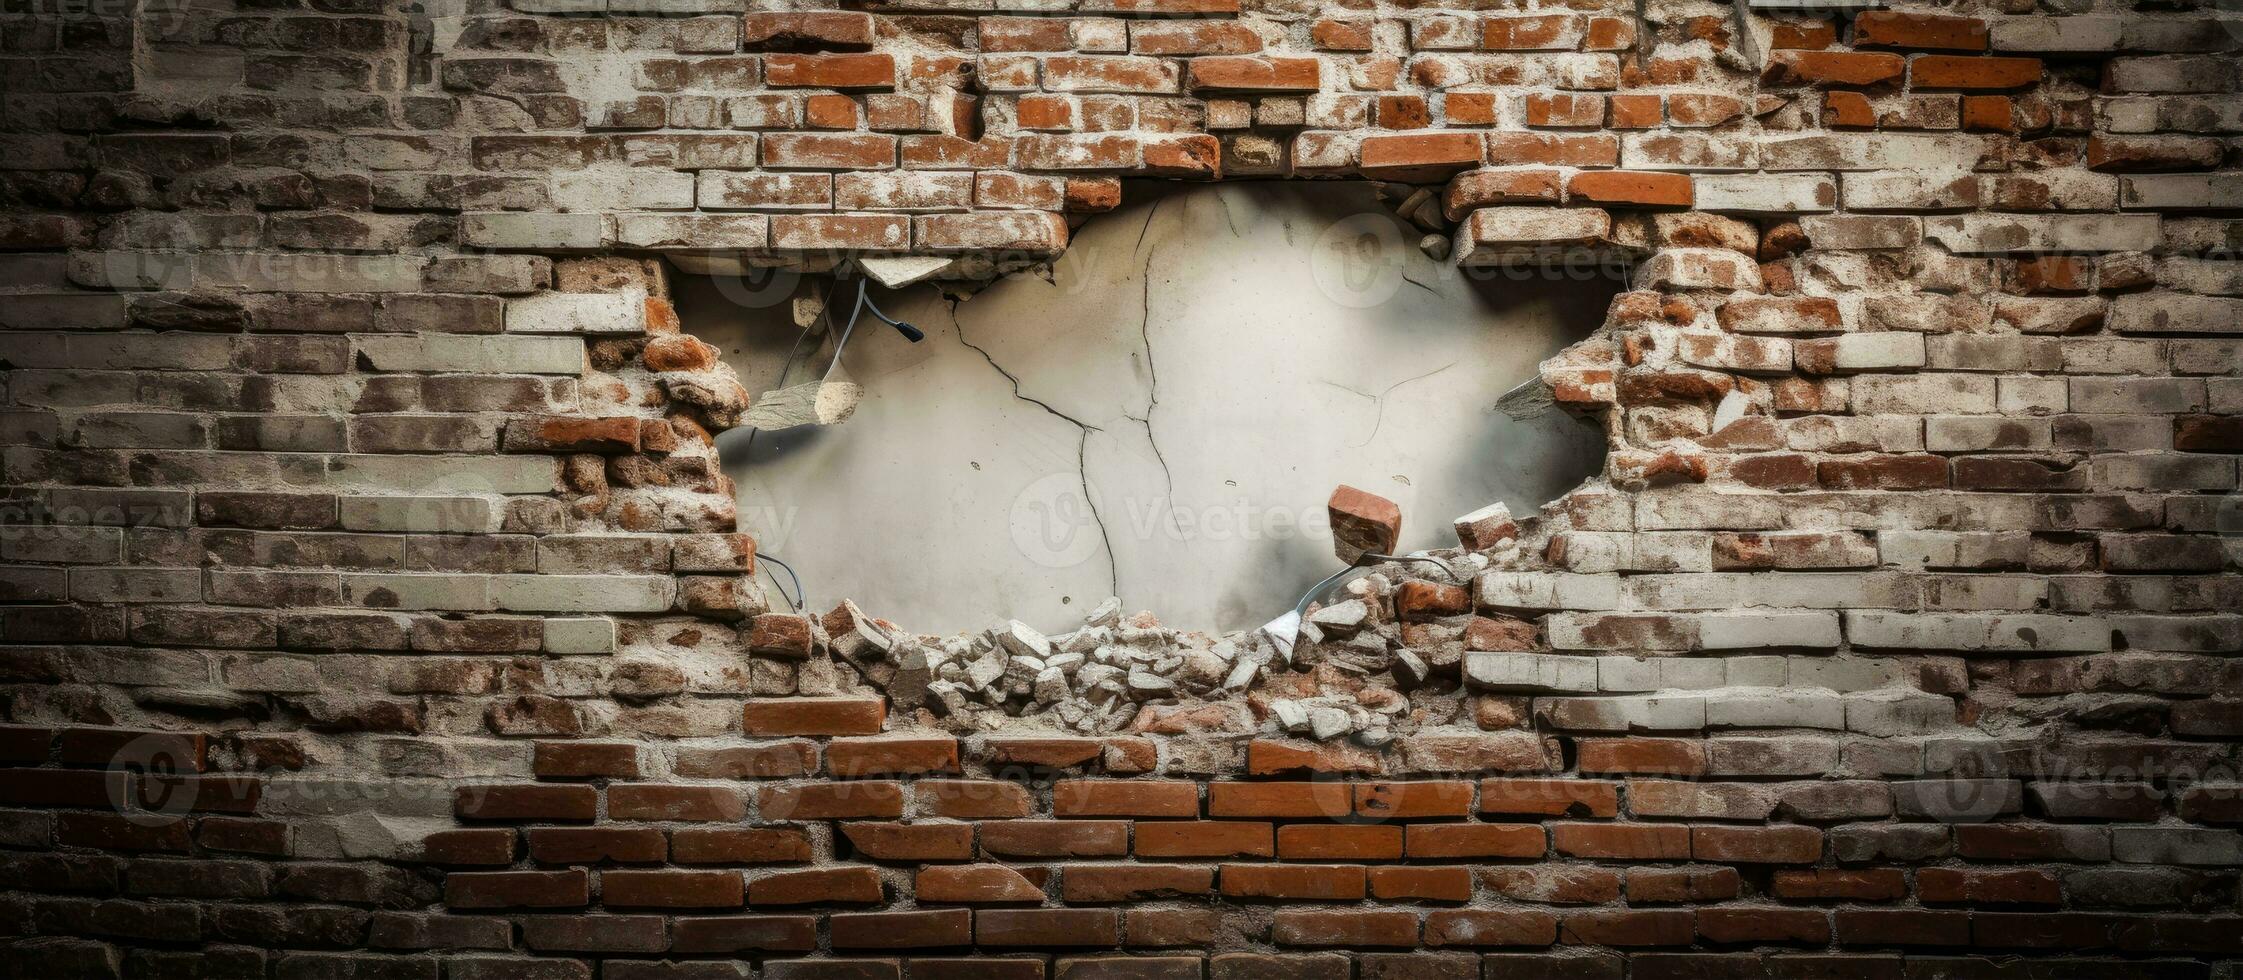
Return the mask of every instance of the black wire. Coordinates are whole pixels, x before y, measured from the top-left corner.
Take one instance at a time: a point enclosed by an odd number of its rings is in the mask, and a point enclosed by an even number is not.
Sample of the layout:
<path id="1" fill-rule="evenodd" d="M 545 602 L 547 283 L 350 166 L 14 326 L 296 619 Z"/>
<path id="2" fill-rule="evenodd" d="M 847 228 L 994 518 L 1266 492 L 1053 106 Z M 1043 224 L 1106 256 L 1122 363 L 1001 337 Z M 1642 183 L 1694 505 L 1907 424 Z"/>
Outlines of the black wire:
<path id="1" fill-rule="evenodd" d="M 795 594 L 791 597 L 780 585 L 776 576 L 764 569 L 765 574 L 770 577 L 773 586 L 789 604 L 796 614 L 802 614 L 807 608 L 807 597 L 799 576 L 786 562 L 766 552 L 760 552 L 757 556 L 759 561 L 775 565 L 785 571 L 794 584 Z"/>

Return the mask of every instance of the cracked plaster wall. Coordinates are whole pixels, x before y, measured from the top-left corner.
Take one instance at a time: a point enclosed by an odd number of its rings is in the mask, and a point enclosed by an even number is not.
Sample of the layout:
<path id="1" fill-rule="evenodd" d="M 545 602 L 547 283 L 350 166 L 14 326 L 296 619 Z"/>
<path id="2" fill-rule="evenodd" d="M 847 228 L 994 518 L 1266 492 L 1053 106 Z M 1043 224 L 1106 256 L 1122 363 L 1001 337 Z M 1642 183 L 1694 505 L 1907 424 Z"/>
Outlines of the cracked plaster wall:
<path id="1" fill-rule="evenodd" d="M 1618 282 L 1589 273 L 1572 282 L 1474 280 L 1417 252 L 1417 232 L 1392 216 L 1367 183 L 1135 186 L 1124 209 L 1085 226 L 1051 277 L 1013 276 L 956 303 L 929 284 L 874 296 L 883 309 L 928 331 L 919 345 L 865 317 L 837 372 L 867 389 L 856 416 L 840 427 L 725 433 L 719 448 L 739 495 L 742 528 L 801 572 L 818 608 L 847 596 L 913 630 L 974 630 L 1011 617 L 1054 632 L 1071 626 L 1109 594 L 1181 626 L 1244 629 L 1277 615 L 1334 566 L 1322 503 L 1334 484 L 1352 483 L 1396 499 L 1406 510 L 1404 548 L 1454 546 L 1448 520 L 1498 499 L 1527 514 L 1600 470 L 1604 440 L 1592 424 L 1558 411 L 1516 419 L 1495 408 L 1498 396 L 1533 376 L 1539 362 L 1596 328 Z M 755 307 L 748 292 L 685 276 L 678 291 L 686 328 L 717 345 L 752 390 L 771 387 L 796 335 L 784 303 Z M 790 383 L 817 376 L 831 350 L 825 345 L 794 368 Z M 923 559 L 880 560 L 889 547 L 908 547 Z M 850 284 L 833 312 L 846 315 Z"/>

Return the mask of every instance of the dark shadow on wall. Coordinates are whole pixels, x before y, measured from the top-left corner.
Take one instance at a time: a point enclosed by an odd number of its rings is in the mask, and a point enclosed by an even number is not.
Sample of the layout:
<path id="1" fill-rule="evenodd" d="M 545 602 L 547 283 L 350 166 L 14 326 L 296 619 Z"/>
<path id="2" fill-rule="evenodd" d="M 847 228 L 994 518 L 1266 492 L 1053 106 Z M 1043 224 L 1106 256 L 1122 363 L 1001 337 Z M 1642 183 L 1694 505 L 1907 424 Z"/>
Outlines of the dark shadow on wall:
<path id="1" fill-rule="evenodd" d="M 1016 617 L 1042 629 L 1065 629 L 1111 594 L 1183 628 L 1248 628 L 1285 611 L 1304 588 L 1335 569 L 1321 505 L 1334 484 L 1349 483 L 1396 499 L 1405 511 L 1404 548 L 1453 546 L 1449 520 L 1495 500 L 1527 514 L 1601 471 L 1606 441 L 1597 425 L 1555 410 L 1513 416 L 1497 399 L 1535 376 L 1538 362 L 1596 331 L 1623 280 L 1611 269 L 1525 267 L 1464 273 L 1419 251 L 1421 230 L 1393 216 L 1367 183 L 1133 184 L 1122 209 L 1088 222 L 1050 275 L 1014 275 L 955 303 L 930 284 L 870 293 L 882 309 L 927 331 L 918 345 L 865 316 L 832 377 L 862 384 L 864 401 L 844 425 L 722 435 L 724 467 L 738 485 L 742 528 L 800 571 L 816 607 L 853 597 L 875 614 L 920 631 L 976 630 Z M 831 356 L 830 337 L 799 341 L 781 290 L 681 275 L 674 291 L 686 329 L 718 346 L 752 392 L 823 376 Z M 835 324 L 846 318 L 856 285 L 836 291 Z"/>

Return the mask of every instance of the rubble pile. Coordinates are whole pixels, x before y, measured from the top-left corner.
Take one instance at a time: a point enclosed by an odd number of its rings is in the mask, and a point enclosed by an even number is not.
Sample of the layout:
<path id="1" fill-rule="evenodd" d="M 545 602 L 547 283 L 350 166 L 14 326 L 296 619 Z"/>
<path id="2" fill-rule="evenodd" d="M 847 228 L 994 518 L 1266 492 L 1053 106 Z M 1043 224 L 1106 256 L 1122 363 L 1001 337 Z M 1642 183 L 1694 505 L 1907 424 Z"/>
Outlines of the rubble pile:
<path id="1" fill-rule="evenodd" d="M 1042 720 L 1056 728 L 1086 734 L 1194 726 L 1274 732 L 1325 741 L 1348 738 L 1371 748 L 1391 743 L 1412 703 L 1406 692 L 1458 689 L 1469 635 L 1503 634 L 1503 629 L 1472 612 L 1470 576 L 1516 554 L 1516 528 L 1499 504 L 1458 521 L 1459 536 L 1488 545 L 1487 552 L 1455 550 L 1357 569 L 1363 574 L 1326 590 L 1330 596 L 1256 630 L 1213 635 L 1164 627 L 1148 612 L 1124 616 L 1119 598 L 1107 598 L 1070 632 L 1049 636 L 1016 619 L 974 635 L 918 636 L 868 614 L 847 599 L 816 622 L 827 652 L 884 693 L 896 710 L 919 712 L 929 725 L 957 731 L 1018 730 L 1024 720 Z M 1400 511 L 1383 498 L 1342 486 L 1330 502 L 1338 534 L 1334 549 L 1351 564 L 1391 549 L 1399 532 Z M 1489 531 L 1496 523 L 1511 529 L 1504 535 Z"/>

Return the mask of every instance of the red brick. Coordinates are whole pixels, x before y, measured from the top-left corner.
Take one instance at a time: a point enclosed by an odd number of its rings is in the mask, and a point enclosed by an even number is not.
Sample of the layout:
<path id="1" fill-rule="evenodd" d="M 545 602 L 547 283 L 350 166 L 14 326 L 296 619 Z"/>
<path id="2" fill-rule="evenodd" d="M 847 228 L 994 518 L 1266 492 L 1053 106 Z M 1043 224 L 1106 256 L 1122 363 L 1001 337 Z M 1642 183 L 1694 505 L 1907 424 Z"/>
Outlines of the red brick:
<path id="1" fill-rule="evenodd" d="M 1773 85 L 1814 85 L 1871 86 L 1898 81 L 1906 71 L 1907 62 L 1898 55 L 1883 53 L 1779 50 L 1770 53 L 1762 73 L 1763 83 Z"/>
<path id="2" fill-rule="evenodd" d="M 842 835 L 856 851 L 873 860 L 888 861 L 959 861 L 973 858 L 974 828 L 968 824 L 852 822 L 841 825 Z"/>
<path id="3" fill-rule="evenodd" d="M 721 786 L 677 785 L 614 785 L 608 789 L 608 817 L 615 820 L 672 821 L 739 821 L 746 816 L 746 805 L 737 789 Z"/>
<path id="4" fill-rule="evenodd" d="M 958 745 L 956 738 L 837 738 L 826 745 L 826 769 L 835 776 L 910 775 L 958 772 L 960 767 Z"/>
<path id="5" fill-rule="evenodd" d="M 2036 58 L 2014 57 L 1971 57 L 1947 55 L 1923 55 L 1913 60 L 1908 71 L 1911 87 L 1986 91 L 2019 89 L 2038 83 L 2042 76 L 2042 62 Z"/>
<path id="6" fill-rule="evenodd" d="M 1604 904 L 1618 900 L 1622 893 L 1622 878 L 1618 872 L 1604 868 L 1560 865 L 1483 868 L 1480 875 L 1483 884 L 1497 895 L 1522 901 L 1552 904 Z"/>
<path id="7" fill-rule="evenodd" d="M 1474 910 L 1436 910 L 1428 914 L 1425 924 L 1425 945 L 1432 947 L 1471 947 L 1548 946 L 1557 941 L 1558 917 L 1552 913 L 1532 909 Z"/>
<path id="8" fill-rule="evenodd" d="M 816 751 L 809 742 L 786 742 L 762 745 L 730 746 L 715 748 L 680 748 L 675 764 L 676 775 L 689 778 L 732 779 L 772 779 L 806 775 L 816 768 Z"/>
<path id="9" fill-rule="evenodd" d="M 1616 136 L 1605 134 L 1493 133 L 1488 136 L 1487 163 L 1497 167 L 1524 165 L 1593 167 L 1616 165 L 1619 157 L 1619 142 Z M 1618 125 L 1619 99 L 1613 99 L 1614 125 Z"/>
<path id="10" fill-rule="evenodd" d="M 1052 90 L 1105 93 L 1174 94 L 1178 76 L 1173 62 L 1162 59 L 1124 56 L 1059 54 L 1040 58 L 1044 86 Z"/>
<path id="11" fill-rule="evenodd" d="M 1663 97 L 1653 94 L 1620 94 L 1609 97 L 1610 128 L 1625 130 L 1652 129 L 1660 127 L 1664 122 Z"/>
<path id="12" fill-rule="evenodd" d="M 1817 465 L 1815 478 L 1823 487 L 1836 490 L 1866 489 L 1903 490 L 1939 489 L 1949 486 L 1949 461 L 1943 457 L 1928 454 L 1869 457 L 1849 460 L 1825 460 Z"/>
<path id="13" fill-rule="evenodd" d="M 1403 911 L 1280 910 L 1272 918 L 1271 941 L 1280 946 L 1333 947 L 1411 947 L 1417 945 L 1419 935 L 1418 920 L 1414 913 Z"/>
<path id="14" fill-rule="evenodd" d="M 589 904 L 589 876 L 582 868 L 558 871 L 456 872 L 446 875 L 444 881 L 444 900 L 446 905 L 458 909 L 582 907 Z"/>
<path id="15" fill-rule="evenodd" d="M 1776 21 L 1771 24 L 1771 49 L 1820 50 L 1832 46 L 1836 41 L 1836 27 L 1831 21 L 1821 18 L 1804 21 Z"/>
<path id="16" fill-rule="evenodd" d="M 1208 815 L 1214 817 L 1265 817 L 1337 819 L 1349 816 L 1353 811 L 1351 788 L 1347 784 L 1334 782 L 1219 782 L 1208 785 Z"/>
<path id="17" fill-rule="evenodd" d="M 1717 127 L 1742 117 L 1746 111 L 1746 105 L 1739 99 L 1727 96 L 1704 94 L 1677 94 L 1666 97 L 1668 116 L 1674 125 L 1695 128 Z"/>
<path id="18" fill-rule="evenodd" d="M 1694 903 L 1715 902 L 1735 898 L 1742 892 L 1742 878 L 1733 868 L 1630 868 L 1626 875 L 1625 884 L 1628 901 L 1633 905 L 1668 903 Z"/>
<path id="19" fill-rule="evenodd" d="M 547 778 L 604 778 L 631 779 L 640 776 L 638 746 L 626 743 L 539 742 L 533 746 L 533 771 L 537 776 Z"/>
<path id="20" fill-rule="evenodd" d="M 1111 947 L 1119 944 L 1121 937 L 1118 912 L 1106 909 L 984 909 L 975 913 L 975 941 L 983 947 Z"/>
<path id="21" fill-rule="evenodd" d="M 1835 938 L 1842 945 L 1961 946 L 1970 944 L 1970 913 L 1901 909 L 1839 909 L 1832 915 Z"/>
<path id="22" fill-rule="evenodd" d="M 1422 619 L 1462 615 L 1470 612 L 1472 607 L 1470 591 L 1460 586 L 1408 579 L 1397 588 L 1395 598 L 1397 613 L 1405 618 Z"/>
<path id="23" fill-rule="evenodd" d="M 1130 49 L 1133 53 L 1148 55 L 1223 55 L 1249 54 L 1263 50 L 1261 36 L 1243 23 L 1224 21 L 1180 21 L 1164 23 L 1144 23 L 1133 26 L 1130 31 Z"/>
<path id="24" fill-rule="evenodd" d="M 914 878 L 913 897 L 920 903 L 953 903 L 966 904 L 1042 902 L 1046 896 L 1043 890 L 1013 868 L 995 864 L 923 867 Z"/>
<path id="25" fill-rule="evenodd" d="M 510 820 L 591 821 L 597 815 L 597 793 L 592 787 L 580 785 L 487 785 L 461 787 L 455 790 L 454 811 L 458 818 L 472 820 Z"/>
<path id="26" fill-rule="evenodd" d="M 1812 863 L 1820 859 L 1822 852 L 1822 832 L 1814 828 L 1794 826 L 1753 827 L 1698 826 L 1690 829 L 1693 855 L 1697 860 L 1755 864 Z"/>
<path id="27" fill-rule="evenodd" d="M 1785 870 L 1776 872 L 1772 880 L 1772 893 L 1775 897 L 1788 900 L 1886 901 L 1903 898 L 1908 890 L 1905 875 L 1898 869 L 1881 868 L 1856 870 L 1838 869 Z"/>
<path id="28" fill-rule="evenodd" d="M 1824 94 L 1821 118 L 1824 126 L 1833 129 L 1874 129 L 1878 123 L 1878 113 L 1866 97 L 1859 92 L 1845 91 L 1832 91 Z"/>
<path id="29" fill-rule="evenodd" d="M 1289 742 L 1257 738 L 1247 745 L 1247 770 L 1250 775 L 1296 775 L 1304 772 L 1318 774 L 1376 774 L 1384 771 L 1384 760 L 1380 754 L 1348 743 Z"/>
<path id="30" fill-rule="evenodd" d="M 652 828 L 596 827 L 592 828 L 532 828 L 527 833 L 530 855 L 535 862 L 551 864 L 591 864 L 605 862 L 632 863 L 655 863 L 663 861 L 669 853 L 669 844 L 662 831 Z"/>
<path id="31" fill-rule="evenodd" d="M 743 899 L 743 883 L 739 873 L 730 871 L 636 870 L 613 870 L 602 872 L 600 880 L 601 901 L 607 907 L 694 909 L 740 907 Z"/>
<path id="32" fill-rule="evenodd" d="M 197 833 L 197 843 L 207 850 L 284 857 L 290 850 L 291 833 L 289 825 L 284 822 L 213 817 L 201 820 Z M 503 835 L 506 840 L 504 860 L 489 863 L 511 863 L 513 833 L 509 830 L 443 832 L 461 834 L 473 833 Z M 479 847 L 470 849 L 486 857 L 496 853 L 497 849 L 490 839 Z"/>
<path id="33" fill-rule="evenodd" d="M 1241 897 L 1328 901 L 1357 900 L 1366 895 L 1365 868 L 1354 865 L 1223 865 L 1220 871 L 1219 886 L 1223 895 Z"/>
<path id="34" fill-rule="evenodd" d="M 673 921 L 671 951 L 681 953 L 799 952 L 814 950 L 817 944 L 816 917 L 808 915 L 781 915 L 759 913 L 751 915 L 712 917 L 680 917 Z"/>
<path id="35" fill-rule="evenodd" d="M 973 912 L 965 909 L 931 911 L 847 913 L 830 916 L 829 924 L 831 943 L 837 949 L 888 949 L 935 948 L 970 945 L 973 940 Z"/>
<path id="36" fill-rule="evenodd" d="M 1987 25 L 1979 19 L 1912 12 L 1876 10 L 1863 12 L 1855 17 L 1853 42 L 1856 46 L 1959 51 L 1984 51 L 1990 46 Z"/>
<path id="37" fill-rule="evenodd" d="M 1578 745 L 1578 767 L 1582 772 L 1692 776 L 1703 775 L 1705 768 L 1705 751 L 1703 742 L 1689 740 L 1640 738 L 1624 739 L 1592 739 L 1581 739 Z"/>
<path id="38" fill-rule="evenodd" d="M 1372 867 L 1367 872 L 1370 893 L 1373 898 L 1385 900 L 1413 900 L 1467 903 L 1472 897 L 1472 876 L 1468 869 L 1460 867 Z"/>
<path id="39" fill-rule="evenodd" d="M 1389 129 L 1421 129 L 1431 126 L 1430 110 L 1424 98 L 1416 95 L 1394 95 L 1378 97 L 1374 118 L 1378 127 Z"/>
<path id="40" fill-rule="evenodd" d="M 1070 903 L 1099 903 L 1126 902 L 1180 896 L 1209 895 L 1214 889 L 1214 868 L 1162 865 L 1070 865 L 1061 870 L 1061 887 L 1064 900 Z"/>
<path id="41" fill-rule="evenodd" d="M 1575 37 L 1583 28 L 1580 15 L 1556 14 L 1531 16 L 1492 16 L 1483 20 L 1481 46 L 1488 51 L 1569 50 L 1575 46 Z"/>
<path id="42" fill-rule="evenodd" d="M 21 726 L 0 726 L 0 763 L 38 765 L 47 762 L 55 739 L 55 730 L 41 727 Z"/>
<path id="43" fill-rule="evenodd" d="M 848 54 L 773 54 L 764 58 L 766 84 L 772 88 L 803 87 L 839 89 L 879 89 L 895 87 L 896 67 L 892 56 L 884 53 L 852 53 Z"/>
<path id="44" fill-rule="evenodd" d="M 1192 818 L 1199 814 L 1198 784 L 1186 781 L 1098 780 L 1062 780 L 1053 785 L 1053 815 L 1061 817 L 1165 817 Z"/>
<path id="45" fill-rule="evenodd" d="M 1365 176 L 1396 180 L 1427 181 L 1439 180 L 1460 171 L 1480 166 L 1485 156 L 1483 138 L 1477 133 L 1438 132 L 1406 135 L 1374 135 L 1363 138 L 1359 150 L 1359 170 Z"/>
<path id="46" fill-rule="evenodd" d="M 516 851 L 516 832 L 510 829 L 473 829 L 435 832 L 424 839 L 422 845 L 424 861 L 434 864 L 465 866 L 487 866 L 512 864 Z M 206 822 L 204 829 L 204 846 L 212 847 L 209 837 L 210 825 Z"/>
<path id="47" fill-rule="evenodd" d="M 915 797 L 922 811 L 936 816 L 970 819 L 1021 817 L 1031 813 L 1031 802 L 1024 787 L 1017 783 L 997 780 L 922 780 L 914 784 Z"/>
<path id="48" fill-rule="evenodd" d="M 2016 132 L 2017 126 L 2013 102 L 2010 97 L 1997 95 L 1965 95 L 1961 101 L 1961 126 L 1967 132 Z"/>
<path id="49" fill-rule="evenodd" d="M 153 821 L 145 822 L 112 812 L 64 813 L 57 820 L 55 841 L 68 846 L 127 851 L 188 851 L 190 847 L 190 824 L 184 820 Z"/>
<path id="50" fill-rule="evenodd" d="M 2243 417 L 2189 416 L 2176 418 L 2174 424 L 2173 449 L 2184 452 L 2200 452 L 2230 454 L 2243 454 Z"/>
<path id="51" fill-rule="evenodd" d="M 1714 943 L 1737 944 L 1769 943 L 1823 945 L 1830 941 L 1830 925 L 1825 911 L 1758 907 L 1700 908 L 1697 912 L 1697 930 L 1701 937 Z"/>
<path id="52" fill-rule="evenodd" d="M 829 170 L 871 170 L 892 168 L 897 164 L 897 137 L 871 134 L 784 133 L 768 135 L 763 141 L 761 156 L 764 166 L 771 168 Z M 800 731 L 766 731 L 750 730 L 751 734 L 877 734 L 878 728 L 865 729 L 860 726 L 832 732 Z M 857 699 L 817 699 L 787 699 L 788 700 L 832 701 Z M 774 221 L 775 242 L 778 229 Z M 751 709 L 758 703 L 750 701 Z"/>
<path id="53" fill-rule="evenodd" d="M 813 856 L 808 838 L 800 831 L 788 829 L 694 827 L 675 830 L 671 833 L 670 850 L 671 861 L 682 864 L 760 864 L 808 862 Z"/>
<path id="54" fill-rule="evenodd" d="M 991 737 L 985 740 L 984 747 L 991 766 L 1023 766 L 1035 768 L 1063 769 L 1086 765 L 1100 759 L 1105 744 L 1098 739 L 1057 737 L 1051 738 Z"/>
<path id="55" fill-rule="evenodd" d="M 1157 822 L 1140 824 L 1135 829 L 1135 849 L 1139 857 L 1194 857 L 1273 856 L 1275 852 L 1272 825 L 1266 822 L 1210 821 L 1206 822 Z"/>
<path id="56" fill-rule="evenodd" d="M 1606 103 L 1604 96 L 1575 93 L 1533 93 L 1528 96 L 1526 106 L 1526 121 L 1529 126 L 1559 128 L 1595 128 L 1605 123 Z"/>
<path id="57" fill-rule="evenodd" d="M 1312 57 L 1269 57 L 1216 56 L 1190 59 L 1189 66 L 1191 86 L 1195 91 L 1282 92 L 1316 92 L 1320 86 L 1319 59 Z"/>
<path id="58" fill-rule="evenodd" d="M 881 698 L 829 697 L 791 697 L 771 699 L 750 699 L 743 707 L 743 731 L 752 736 L 791 736 L 873 735 L 880 733 L 885 717 L 885 700 Z"/>
<path id="59" fill-rule="evenodd" d="M 749 51 L 800 50 L 860 50 L 871 46 L 874 36 L 873 17 L 861 12 L 820 11 L 795 12 L 753 12 L 745 15 L 741 32 L 742 48 Z"/>
<path id="60" fill-rule="evenodd" d="M 2098 830 L 2089 842 L 2068 827 L 2018 824 L 1966 824 L 1953 827 L 1957 854 L 1965 858 L 1974 859 L 2009 860 L 2109 861 L 2107 839 Z"/>
<path id="61" fill-rule="evenodd" d="M 1379 782 L 1358 784 L 1353 789 L 1355 811 L 1361 816 L 1389 819 L 1413 819 L 1468 816 L 1472 813 L 1473 784 L 1460 781 L 1415 781 L 1411 782 Z"/>
<path id="62" fill-rule="evenodd" d="M 1603 171 L 1584 171 L 1573 175 L 1567 186 L 1568 199 L 1595 203 L 1665 207 L 1689 207 L 1694 201 L 1692 178 L 1686 174 L 1654 172 Z"/>
<path id="63" fill-rule="evenodd" d="M 882 781 L 816 783 L 764 788 L 759 795 L 757 812 L 766 821 L 792 821 L 838 819 L 893 818 L 903 816 L 903 792 L 900 784 Z"/>
<path id="64" fill-rule="evenodd" d="M 1475 93 L 1453 92 L 1442 95 L 1441 105 L 1443 117 L 1453 126 L 1493 126 L 1497 119 L 1497 105 L 1493 93 Z"/>
<path id="65" fill-rule="evenodd" d="M 1278 827 L 1276 837 L 1278 857 L 1289 860 L 1390 860 L 1402 857 L 1404 842 L 1403 827 L 1394 825 L 1292 824 Z"/>
<path id="66" fill-rule="evenodd" d="M 2057 905 L 2062 901 L 2057 878 L 2048 872 L 2033 870 L 1990 870 L 1939 868 L 1926 868 L 1917 872 L 1917 896 L 1925 904 L 1965 904 L 1973 906 L 2015 904 L 2038 905 Z"/>
<path id="67" fill-rule="evenodd" d="M 1575 857 L 1649 860 L 1690 858 L 1692 850 L 1690 828 L 1676 825 L 1652 824 L 1617 825 L 1563 823 L 1552 825 L 1552 844 L 1558 853 Z"/>
<path id="68" fill-rule="evenodd" d="M 1564 915 L 1560 923 L 1559 942 L 1569 945 L 1636 946 L 1687 946 L 1694 940 L 1695 916 L 1690 910 L 1611 910 L 1571 912 Z"/>
<path id="69" fill-rule="evenodd" d="M 1065 210 L 1070 213 L 1099 213 L 1112 210 L 1121 204 L 1121 187 L 1119 181 L 1112 178 L 1084 178 L 1070 177 L 1065 180 L 1064 201 Z"/>
<path id="70" fill-rule="evenodd" d="M 1022 820 L 980 824 L 981 848 L 994 856 L 1021 858 L 1106 857 L 1126 855 L 1129 844 L 1129 823 L 1122 821 L 1092 820 Z"/>
<path id="71" fill-rule="evenodd" d="M 1326 18 L 1311 23 L 1310 38 L 1315 49 L 1327 51 L 1365 52 L 1374 49 L 1373 21 L 1367 18 L 1336 19 Z"/>
<path id="72" fill-rule="evenodd" d="M 525 916 L 520 920 L 523 944 L 532 950 L 556 952 L 592 952 L 649 953 L 663 951 L 667 940 L 664 918 L 659 916 L 643 915 L 568 915 Z"/>
<path id="73" fill-rule="evenodd" d="M 747 903 L 754 906 L 782 906 L 816 904 L 876 904 L 885 900 L 879 872 L 872 867 L 848 866 L 784 872 L 759 877 L 746 884 Z"/>
<path id="74" fill-rule="evenodd" d="M 1409 857 L 1438 859 L 1507 857 L 1512 858 L 1540 858 L 1546 853 L 1547 844 L 1543 827 L 1531 825 L 1464 824 L 1419 824 L 1406 827 L 1406 847 Z"/>
<path id="75" fill-rule="evenodd" d="M 1483 813 L 1608 818 L 1618 814 L 1618 785 L 1612 782 L 1588 780 L 1515 778 L 1483 780 L 1480 784 L 1479 812 Z"/>
<path id="76" fill-rule="evenodd" d="M 1185 947 L 1204 949 L 1212 946 L 1222 925 L 1222 914 L 1215 909 L 1201 908 L 1134 908 L 1127 913 L 1124 923 L 1123 945 L 1134 948 L 1172 948 Z"/>
<path id="77" fill-rule="evenodd" d="M 202 772 L 207 768 L 207 739 L 201 734 L 130 729 L 64 728 L 59 737 L 58 758 L 64 765 L 121 768 L 154 768 L 162 766 L 178 771 Z"/>

